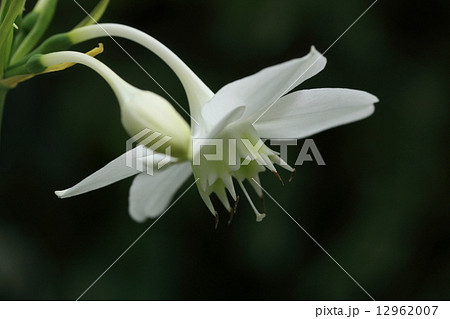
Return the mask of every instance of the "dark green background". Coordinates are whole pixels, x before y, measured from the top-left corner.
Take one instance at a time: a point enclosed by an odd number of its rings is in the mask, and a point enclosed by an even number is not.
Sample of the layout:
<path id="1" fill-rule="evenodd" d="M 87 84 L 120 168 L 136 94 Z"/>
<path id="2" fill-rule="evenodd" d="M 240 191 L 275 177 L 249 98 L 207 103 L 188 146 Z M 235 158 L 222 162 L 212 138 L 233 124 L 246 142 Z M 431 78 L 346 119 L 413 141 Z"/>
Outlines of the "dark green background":
<path id="1" fill-rule="evenodd" d="M 377 300 L 450 299 L 449 176 L 449 80 L 448 1 L 380 1 L 327 52 L 328 65 L 320 74 L 303 84 L 300 88 L 339 87 L 367 90 L 380 98 L 375 114 L 368 119 L 315 135 L 314 139 L 327 165 L 322 167 L 310 162 L 298 167 L 296 179 L 283 187 L 271 173 L 262 174 L 263 185 L 308 232 Z M 0 147 L 0 299 L 76 299 L 151 223 L 138 224 L 132 221 L 127 213 L 129 179 L 88 194 L 65 200 L 56 199 L 53 190 L 69 187 L 124 152 L 126 135 L 119 121 L 119 108 L 111 90 L 97 74 L 81 65 L 65 71 L 38 77 L 20 85 L 7 96 Z M 222 223 L 214 230 L 214 221 L 195 189 L 191 189 L 82 299 L 172 300 L 368 300 L 368 296 L 267 197 L 268 217 L 258 224 L 247 202 L 243 199 L 231 227 L 226 225 L 226 212 L 221 210 Z M 274 64 L 305 55 L 313 44 L 322 52 L 370 5 L 370 1 L 291 0 L 247 1 L 173 1 L 113 0 L 102 21 L 130 24 L 154 36 L 174 51 L 215 91 L 225 84 Z M 168 67 L 148 51 L 126 40 L 119 40 L 129 53 L 183 105 L 187 105 L 183 89 Z M 98 57 L 132 84 L 165 95 L 111 40 L 104 39 L 105 52 Z M 73 1 L 61 1 L 50 34 L 68 30 L 85 16 Z M 97 40 L 74 47 L 83 52 L 97 45 Z M 289 161 L 293 164 L 301 146 L 290 148 Z M 78 1 L 89 10 L 93 1 Z"/>

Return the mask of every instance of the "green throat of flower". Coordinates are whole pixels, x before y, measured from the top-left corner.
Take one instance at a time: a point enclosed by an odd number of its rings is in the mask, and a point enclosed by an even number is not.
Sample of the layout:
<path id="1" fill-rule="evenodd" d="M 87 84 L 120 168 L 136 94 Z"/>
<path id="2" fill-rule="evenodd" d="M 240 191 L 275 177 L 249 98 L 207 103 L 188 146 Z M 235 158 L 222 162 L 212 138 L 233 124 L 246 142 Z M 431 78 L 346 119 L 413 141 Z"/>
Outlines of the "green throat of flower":
<path id="1" fill-rule="evenodd" d="M 250 123 L 235 123 L 228 126 L 213 139 L 193 138 L 193 149 L 192 168 L 200 194 L 205 203 L 218 222 L 218 214 L 211 201 L 210 196 L 213 192 L 223 205 L 230 213 L 230 221 L 235 212 L 236 206 L 239 199 L 234 188 L 233 177 L 238 184 L 249 202 L 256 216 L 256 221 L 262 221 L 265 216 L 264 207 L 262 213 L 256 207 L 244 186 L 243 182 L 247 180 L 261 199 L 263 199 L 263 192 L 260 184 L 259 173 L 268 169 L 275 174 L 281 180 L 274 165 L 274 163 L 293 173 L 296 171 L 280 158 L 278 153 L 266 146 Z M 234 202 L 234 206 L 230 204 L 228 193 Z"/>

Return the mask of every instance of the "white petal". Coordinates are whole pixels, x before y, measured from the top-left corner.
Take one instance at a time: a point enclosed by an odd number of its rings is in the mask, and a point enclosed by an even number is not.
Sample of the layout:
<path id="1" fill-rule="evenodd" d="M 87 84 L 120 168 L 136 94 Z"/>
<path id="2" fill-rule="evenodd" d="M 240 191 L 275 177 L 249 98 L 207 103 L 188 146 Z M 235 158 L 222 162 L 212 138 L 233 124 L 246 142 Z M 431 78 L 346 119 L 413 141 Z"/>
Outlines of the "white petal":
<path id="1" fill-rule="evenodd" d="M 176 192 L 180 187 L 192 173 L 191 167 L 189 162 L 184 162 L 174 165 L 166 169 L 160 170 L 155 170 L 153 175 L 141 174 L 136 176 L 130 188 L 129 203 L 129 211 L 132 218 L 136 221 L 141 222 L 148 218 L 154 218 L 160 215 L 169 205 Z"/>
<path id="2" fill-rule="evenodd" d="M 304 81 L 318 73 L 325 67 L 326 59 L 312 46 L 310 53 L 306 56 L 263 69 L 257 73 L 231 83 L 220 89 L 217 93 L 205 106 L 202 111 L 205 120 L 214 123 L 218 121 L 233 109 L 240 106 L 245 106 L 246 108 L 243 118 L 247 118 L 263 112 L 269 105 Z"/>
<path id="3" fill-rule="evenodd" d="M 123 154 L 109 163 L 105 166 L 84 179 L 73 187 L 60 191 L 55 191 L 55 193 L 58 197 L 63 198 L 70 197 L 82 194 L 96 189 L 101 188 L 126 178 L 142 172 L 136 168 L 146 169 L 146 164 L 150 163 L 155 164 L 159 163 L 165 156 L 157 153 L 147 156 L 148 154 L 145 147 L 139 145 L 139 146 Z M 151 162 L 147 160 L 151 157 L 154 159 Z M 135 163 L 132 162 L 134 158 Z"/>
<path id="4" fill-rule="evenodd" d="M 213 138 L 225 128 L 228 124 L 232 123 L 242 117 L 242 115 L 245 111 L 245 106 L 240 106 L 230 110 L 222 118 L 212 125 L 212 123 L 207 122 L 203 123 L 202 129 L 196 132 L 196 135 L 193 134 L 194 142 L 199 142 L 194 140 L 196 139 L 209 138 Z"/>
<path id="5" fill-rule="evenodd" d="M 302 138 L 336 126 L 345 124 L 362 119 L 372 114 L 374 110 L 373 104 L 379 101 L 377 97 L 366 92 L 357 90 L 333 88 L 327 88 L 325 89 L 319 89 L 303 90 L 292 93 L 282 98 L 273 105 L 254 125 L 261 137 L 270 138 Z"/>

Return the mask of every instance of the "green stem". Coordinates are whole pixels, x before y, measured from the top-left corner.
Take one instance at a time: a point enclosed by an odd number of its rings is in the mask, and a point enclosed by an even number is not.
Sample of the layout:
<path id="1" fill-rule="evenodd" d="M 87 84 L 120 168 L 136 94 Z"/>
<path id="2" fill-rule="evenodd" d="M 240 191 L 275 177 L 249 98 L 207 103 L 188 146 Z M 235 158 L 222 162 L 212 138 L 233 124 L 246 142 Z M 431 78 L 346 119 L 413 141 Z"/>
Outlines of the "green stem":
<path id="1" fill-rule="evenodd" d="M 13 28 L 14 23 L 17 17 L 22 14 L 22 11 L 26 0 L 13 0 L 8 8 L 8 2 L 2 2 L 2 14 L 5 14 L 4 18 L 1 20 L 0 29 L 0 77 L 1 79 L 5 68 L 5 57 L 9 57 L 11 47 Z"/>
<path id="2" fill-rule="evenodd" d="M 104 13 L 110 1 L 111 0 L 100 0 L 99 2 L 89 15 L 88 15 L 78 24 L 73 28 L 76 29 L 85 26 L 91 25 L 97 23 L 100 19 Z"/>
<path id="3" fill-rule="evenodd" d="M 26 64 L 23 64 L 16 67 L 8 69 L 4 74 L 4 78 L 7 78 L 18 75 L 23 75 L 30 74 L 26 66 Z"/>
<path id="4" fill-rule="evenodd" d="M 19 60 L 27 54 L 35 45 L 40 39 L 47 29 L 53 17 L 57 4 L 57 0 L 39 0 L 30 14 L 37 14 L 36 20 L 32 22 L 33 24 L 29 32 L 25 37 L 18 47 L 11 59 L 11 64 L 13 64 Z"/>
<path id="5" fill-rule="evenodd" d="M 119 24 L 106 23 L 87 26 L 70 31 L 67 35 L 74 43 L 79 43 L 88 40 L 100 37 L 111 36 L 121 37 L 135 42 L 147 48 L 163 60 L 175 73 L 184 87 L 188 100 L 191 111 L 191 115 L 193 119 L 197 119 L 201 118 L 200 112 L 203 105 L 212 98 L 214 94 L 198 77 L 181 59 L 159 41 L 147 34 L 137 29 L 127 26 Z"/>
<path id="6" fill-rule="evenodd" d="M 9 7 L 11 0 L 1 0 L 0 7 L 0 23 L 1 23 L 6 15 L 7 9 Z"/>
<path id="7" fill-rule="evenodd" d="M 15 0 L 17 1 L 13 1 L 8 10 L 5 17 L 0 26 L 0 48 L 2 47 L 3 43 L 7 38 L 9 34 L 9 32 L 13 30 L 13 25 L 18 15 L 22 14 L 22 12 L 25 2 L 25 0 Z"/>

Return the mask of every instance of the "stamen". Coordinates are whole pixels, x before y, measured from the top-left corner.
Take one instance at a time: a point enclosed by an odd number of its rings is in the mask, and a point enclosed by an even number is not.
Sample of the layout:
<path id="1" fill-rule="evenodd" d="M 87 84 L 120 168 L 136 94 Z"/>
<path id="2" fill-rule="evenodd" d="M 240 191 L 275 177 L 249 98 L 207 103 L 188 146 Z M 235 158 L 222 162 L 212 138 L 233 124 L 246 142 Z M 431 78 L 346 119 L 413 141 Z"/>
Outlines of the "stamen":
<path id="1" fill-rule="evenodd" d="M 272 160 L 272 162 L 287 170 L 291 172 L 291 177 L 290 175 L 289 182 L 291 182 L 292 181 L 295 175 L 296 171 L 296 169 L 292 167 L 280 157 L 276 155 L 272 155 L 268 157 Z M 275 169 L 271 169 L 272 172 L 275 173 L 282 184 L 284 187 L 284 184 L 279 175 Z"/>
<path id="2" fill-rule="evenodd" d="M 221 202 L 224 206 L 227 211 L 230 211 L 231 209 L 225 189 L 226 188 L 218 188 L 220 189 L 216 189 L 215 192 L 217 196 Z"/>
<path id="3" fill-rule="evenodd" d="M 237 210 L 238 202 L 239 204 L 239 196 L 237 196 L 236 200 L 233 207 L 230 211 L 230 218 L 228 222 L 228 225 L 230 225 L 233 219 L 233 217 Z"/>
<path id="4" fill-rule="evenodd" d="M 261 195 L 260 199 L 261 197 L 261 201 L 262 211 L 264 213 L 266 212 L 265 199 L 264 195 Z"/>
<path id="5" fill-rule="evenodd" d="M 273 164 L 271 159 L 266 155 L 264 154 L 260 154 L 261 158 L 263 159 L 264 163 L 263 165 L 269 169 L 271 171 L 276 171 L 276 169 Z"/>
<path id="6" fill-rule="evenodd" d="M 214 212 L 215 220 L 215 230 L 217 230 L 219 222 L 219 213 L 218 215 L 217 211 Z"/>
<path id="7" fill-rule="evenodd" d="M 259 213 L 259 212 L 256 208 L 249 195 L 244 186 L 240 180 L 237 180 L 237 181 L 243 192 L 250 204 L 256 215 L 256 221 L 258 222 L 262 221 L 266 214 L 262 213 L 264 214 Z"/>
<path id="8" fill-rule="evenodd" d="M 215 210 L 210 198 L 209 195 L 202 191 L 200 187 L 198 187 L 199 191 L 199 193 L 202 199 L 209 210 L 214 216 L 215 214 Z"/>
<path id="9" fill-rule="evenodd" d="M 289 182 L 291 182 L 294 178 L 296 174 L 296 169 L 293 169 L 292 173 L 289 179 Z"/>
<path id="10" fill-rule="evenodd" d="M 274 163 L 278 165 L 284 169 L 288 170 L 288 171 L 292 172 L 296 169 L 293 168 L 286 162 L 280 157 L 276 155 L 271 155 L 273 156 L 269 156 L 269 157 L 273 162 Z"/>
<path id="11" fill-rule="evenodd" d="M 261 190 L 259 177 L 257 174 L 254 178 L 248 179 L 247 179 L 250 183 L 259 197 L 262 197 L 263 195 L 262 188 Z"/>
<path id="12" fill-rule="evenodd" d="M 279 181 L 280 181 L 283 186 L 284 186 L 284 183 L 281 177 L 278 173 L 277 171 L 272 171 L 272 173 L 274 173 L 277 177 Z"/>
<path id="13" fill-rule="evenodd" d="M 232 197 L 236 202 L 237 198 L 234 187 L 233 183 L 232 178 L 230 175 L 226 175 L 228 176 L 222 177 L 223 184 L 224 183 L 226 188 Z"/>

